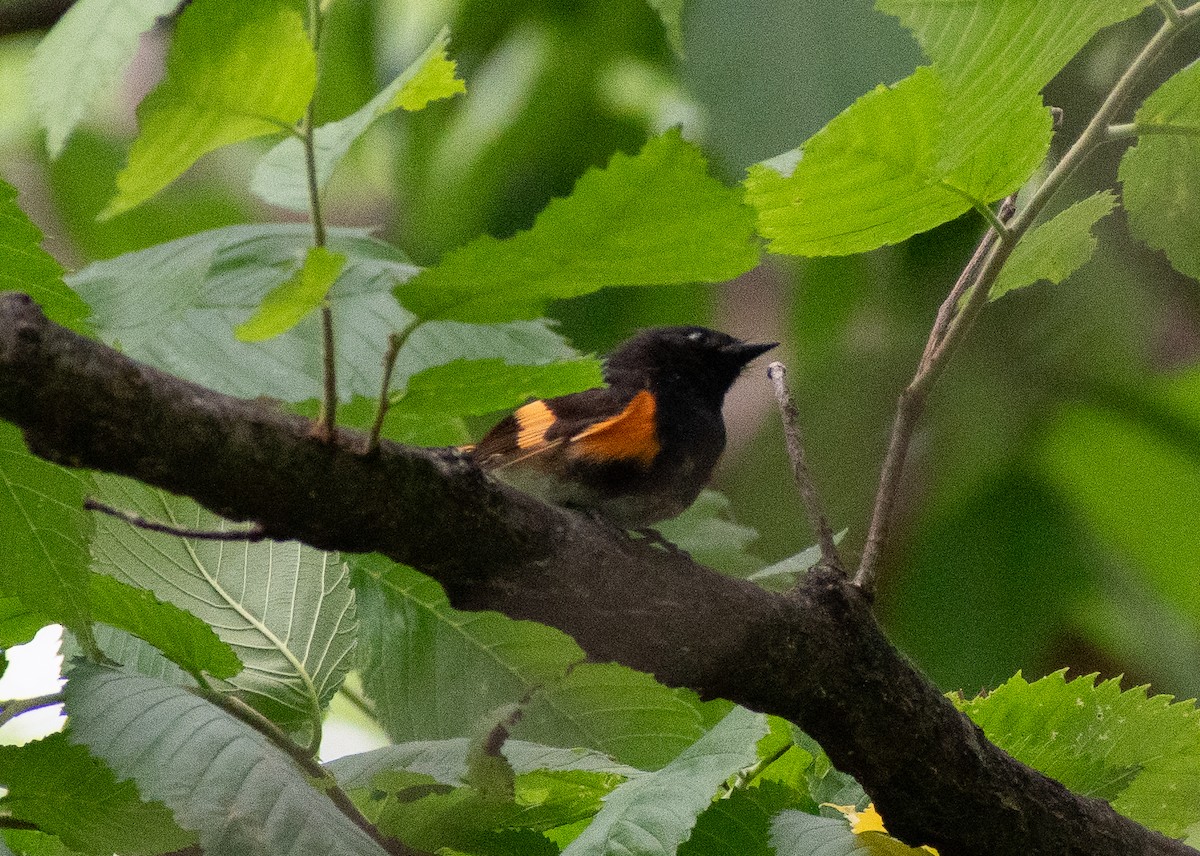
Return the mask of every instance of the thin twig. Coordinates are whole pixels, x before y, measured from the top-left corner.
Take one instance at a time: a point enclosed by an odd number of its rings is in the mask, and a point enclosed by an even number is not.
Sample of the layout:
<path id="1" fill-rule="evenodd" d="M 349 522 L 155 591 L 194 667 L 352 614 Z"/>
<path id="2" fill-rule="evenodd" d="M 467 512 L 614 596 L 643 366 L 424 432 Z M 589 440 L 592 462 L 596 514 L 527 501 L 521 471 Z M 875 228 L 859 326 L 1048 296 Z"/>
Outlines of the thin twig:
<path id="1" fill-rule="evenodd" d="M 987 301 L 989 291 L 1016 244 L 1031 227 L 1054 194 L 1094 148 L 1108 139 L 1108 128 L 1147 71 L 1182 30 L 1200 18 L 1200 2 L 1180 11 L 1176 21 L 1167 20 L 1124 72 L 1078 139 L 1074 142 L 1019 213 L 1009 212 L 1008 241 L 996 241 L 994 230 L 989 229 L 948 299 L 942 305 L 915 375 L 899 398 L 862 557 L 854 582 L 862 591 L 873 592 L 879 558 L 886 541 L 903 470 L 914 429 L 933 381 L 940 375 L 953 351 Z M 1005 208 L 999 214 L 1004 221 Z"/>
<path id="2" fill-rule="evenodd" d="M 332 440 L 335 434 L 337 399 L 335 344 L 332 307 L 327 295 L 321 304 L 323 370 L 323 395 L 315 432 L 316 436 L 328 442 Z M 322 210 L 315 152 L 315 96 L 308 103 L 300 130 L 304 153 L 309 204 L 313 233 L 313 246 L 326 247 L 327 237 Z M 314 52 L 320 58 L 321 15 L 318 0 L 308 0 L 309 30 Z"/>
<path id="3" fill-rule="evenodd" d="M 60 691 L 51 694 L 25 699 L 16 699 L 5 702 L 0 708 L 0 727 L 24 713 L 58 704 L 64 703 L 65 699 Z"/>
<path id="4" fill-rule="evenodd" d="M 831 568 L 840 570 L 844 569 L 834 538 L 833 532 L 807 465 L 801 430 L 798 423 L 798 409 L 786 381 L 787 369 L 781 362 L 775 361 L 768 366 L 767 374 L 772 383 L 782 419 L 787 450 L 792 466 L 793 476 L 798 488 L 811 526 L 817 537 L 822 556 L 822 563 Z"/>
<path id="5" fill-rule="evenodd" d="M 371 704 L 358 692 L 350 688 L 343 682 L 338 691 L 350 704 L 362 713 L 372 719 L 376 719 L 376 714 Z"/>
<path id="6" fill-rule="evenodd" d="M 388 336 L 388 347 L 383 358 L 381 387 L 377 410 L 363 453 L 368 456 L 378 450 L 380 436 L 386 416 L 391 404 L 390 393 L 390 386 L 396 360 L 401 349 L 411 334 L 422 321 L 414 320 L 399 332 Z"/>
<path id="7" fill-rule="evenodd" d="M 211 530 L 187 528 L 148 519 L 134 513 L 118 509 L 92 497 L 86 497 L 83 503 L 84 510 L 101 512 L 141 529 L 190 539 L 214 541 L 242 541 L 255 543 L 268 539 L 265 530 L 259 523 L 247 530 Z"/>
<path id="8" fill-rule="evenodd" d="M 363 815 L 330 773 L 300 746 L 293 741 L 272 721 L 237 697 L 217 692 L 192 688 L 191 692 L 215 705 L 261 734 L 280 750 L 287 754 L 344 815 L 389 853 L 398 856 L 411 856 L 412 852 L 403 843 L 384 835 Z"/>

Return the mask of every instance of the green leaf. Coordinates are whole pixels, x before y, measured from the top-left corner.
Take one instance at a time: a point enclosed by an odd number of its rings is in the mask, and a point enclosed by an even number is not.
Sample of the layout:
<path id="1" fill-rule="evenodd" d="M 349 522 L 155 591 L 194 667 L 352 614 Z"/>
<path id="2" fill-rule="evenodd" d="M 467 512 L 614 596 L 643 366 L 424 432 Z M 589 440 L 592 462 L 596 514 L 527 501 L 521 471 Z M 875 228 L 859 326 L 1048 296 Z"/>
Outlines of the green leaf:
<path id="1" fill-rule="evenodd" d="M 746 551 L 748 546 L 758 539 L 758 532 L 752 528 L 740 525 L 731 519 L 731 503 L 723 494 L 712 490 L 704 490 L 693 504 L 680 515 L 660 524 L 656 528 L 666 539 L 690 554 L 696 561 L 728 573 L 741 576 L 759 567 L 762 561 Z"/>
<path id="2" fill-rule="evenodd" d="M 94 619 L 125 631 L 152 645 L 173 662 L 193 676 L 206 672 L 217 678 L 232 678 L 242 670 L 243 665 L 230 646 L 221 640 L 209 625 L 177 606 L 159 600 L 149 591 L 126 584 L 113 577 L 93 573 L 90 577 L 89 593 Z"/>
<path id="3" fill-rule="evenodd" d="M 726 799 L 716 800 L 699 815 L 691 836 L 678 849 L 679 856 L 775 856 L 776 852 L 770 841 L 771 819 L 782 810 L 796 807 L 805 800 L 797 792 L 776 782 L 765 782 L 760 786 L 738 789 Z"/>
<path id="4" fill-rule="evenodd" d="M 636 768 L 661 767 L 705 732 L 702 710 L 693 693 L 664 688 L 648 676 L 616 665 L 582 664 L 583 654 L 569 637 L 543 625 L 510 619 L 493 612 L 460 612 L 450 607 L 440 585 L 415 571 L 375 555 L 353 558 L 361 630 L 359 664 L 366 693 L 374 700 L 376 715 L 395 741 L 406 741 L 471 735 L 479 722 L 501 705 L 529 696 L 523 717 L 513 730 L 514 736 L 548 745 L 594 748 Z"/>
<path id="5" fill-rule="evenodd" d="M 883 833 L 875 832 L 853 833 L 845 818 L 822 817 L 795 810 L 786 810 L 777 815 L 771 825 L 771 842 L 778 856 L 809 856 L 814 853 L 823 856 L 928 856 L 928 851 L 910 847 Z"/>
<path id="6" fill-rule="evenodd" d="M 244 0 L 238 4 L 218 0 L 198 0 L 187 7 L 179 19 L 169 55 L 165 80 L 138 106 L 140 133 L 130 152 L 128 165 L 117 178 L 118 192 L 101 216 L 111 217 L 144 202 L 176 179 L 202 156 L 225 145 L 287 130 L 301 118 L 316 86 L 316 60 L 299 11 L 282 0 Z"/>
<path id="7" fill-rule="evenodd" d="M 1051 133 L 1050 118 L 1038 93 L 1099 29 L 1138 13 L 1148 0 L 1019 0 L 1002 4 L 987 0 L 880 0 L 879 9 L 897 16 L 913 31 L 934 64 L 889 89 L 881 88 L 865 96 L 805 144 L 802 159 L 786 177 L 766 163 L 752 167 L 747 182 L 748 198 L 759 210 L 761 232 L 771 240 L 771 251 L 804 255 L 843 255 L 897 242 L 1016 191 L 1045 158 Z M 783 171 L 798 159 L 792 155 Z"/>
<path id="8" fill-rule="evenodd" d="M 730 279 L 752 268 L 759 258 L 749 211 L 741 204 L 740 193 L 710 178 L 703 156 L 675 130 L 649 141 L 637 156 L 615 155 L 605 170 L 592 170 L 579 179 L 571 196 L 550 202 L 530 230 L 503 241 L 484 236 L 446 255 L 442 262 L 395 290 L 402 304 L 421 318 L 484 322 L 537 317 L 550 300 L 580 296 L 604 287 L 715 282 Z"/>
<path id="9" fill-rule="evenodd" d="M 85 321 L 89 311 L 87 305 L 62 282 L 63 268 L 41 248 L 42 234 L 16 203 L 17 190 L 0 179 L 0 291 L 13 290 L 28 294 L 37 301 L 49 319 L 80 333 L 89 333 Z"/>
<path id="10" fill-rule="evenodd" d="M 1113 192 L 1104 190 L 1074 204 L 1047 221 L 1036 226 L 1024 235 L 1013 251 L 989 293 L 989 300 L 995 300 L 1013 290 L 1044 280 L 1054 284 L 1060 283 L 1090 260 L 1096 246 L 1096 239 L 1091 231 L 1092 227 L 1115 209 L 1118 200 Z"/>
<path id="11" fill-rule="evenodd" d="M 351 558 L 361 625 L 359 664 L 365 692 L 374 700 L 376 716 L 396 742 L 470 735 L 478 721 L 500 705 L 517 699 L 563 676 L 571 665 L 584 659 L 581 650 L 568 636 L 544 625 L 508 619 L 494 612 L 460 612 L 451 608 L 439 584 L 422 574 L 373 554 Z"/>
<path id="12" fill-rule="evenodd" d="M 468 738 L 453 738 L 445 740 L 411 742 L 387 746 L 361 753 L 341 757 L 325 765 L 344 789 L 360 789 L 373 787 L 376 777 L 385 772 L 411 772 L 427 776 L 438 782 L 456 787 L 466 784 Z M 631 778 L 644 775 L 642 771 L 615 761 L 607 755 L 591 750 L 558 748 L 509 738 L 501 748 L 501 752 L 519 775 L 539 770 L 560 771 L 575 770 Z"/>
<path id="13" fill-rule="evenodd" d="M 142 676 L 85 663 L 71 669 L 65 691 L 71 740 L 85 745 L 106 761 L 118 777 L 135 781 L 143 797 L 163 801 L 173 812 L 181 825 L 198 831 L 201 848 L 209 856 L 241 856 L 265 853 L 337 853 L 346 856 L 383 856 L 384 851 L 315 787 L 296 764 L 258 732 L 208 702 L 183 689 Z"/>
<path id="14" fill-rule="evenodd" d="M 647 0 L 648 5 L 657 12 L 664 26 L 668 41 L 676 54 L 682 57 L 684 53 L 683 42 L 682 24 L 683 0 Z"/>
<path id="15" fill-rule="evenodd" d="M 565 856 L 587 856 L 623 853 L 654 854 L 674 854 L 677 847 L 689 837 L 698 815 L 708 807 L 719 787 L 739 770 L 756 763 L 756 742 L 768 732 L 764 717 L 737 706 L 716 726 L 659 771 L 624 783 L 611 793 L 594 821 L 563 851 Z"/>
<path id="16" fill-rule="evenodd" d="M 310 316 L 286 334 L 261 343 L 240 343 L 230 332 L 254 312 L 267 293 L 290 277 L 303 260 L 311 243 L 311 229 L 303 224 L 266 224 L 216 229 L 91 265 L 68 278 L 71 286 L 91 302 L 100 338 L 136 359 L 228 394 L 246 397 L 266 396 L 293 402 L 316 398 L 321 394 L 323 373 L 319 319 Z M 347 257 L 346 267 L 328 295 L 334 310 L 339 396 L 345 400 L 355 395 L 374 397 L 379 394 L 380 366 L 388 335 L 409 326 L 414 318 L 398 305 L 390 290 L 417 270 L 393 247 L 358 229 L 331 229 L 328 234 L 328 248 Z M 399 385 L 415 372 L 459 358 L 478 359 L 502 357 L 509 363 L 546 363 L 575 355 L 543 322 L 480 326 L 441 322 L 422 325 L 412 333 L 399 357 L 394 381 Z"/>
<path id="17" fill-rule="evenodd" d="M 179 828 L 168 808 L 159 802 L 143 802 L 133 781 L 117 781 L 110 769 L 81 746 L 69 744 L 65 734 L 59 733 L 22 746 L 0 746 L 0 781 L 9 791 L 0 803 L 15 818 L 36 824 L 41 831 L 56 835 L 72 850 L 100 856 L 117 852 L 131 856 L 150 856 L 182 849 L 196 843 L 196 834 Z"/>
<path id="18" fill-rule="evenodd" d="M 1134 234 L 1153 248 L 1164 251 L 1173 266 L 1186 275 L 1200 279 L 1200 247 L 1195 237 L 1200 233 L 1200 100 L 1194 96 L 1200 84 L 1200 62 L 1195 62 L 1168 80 L 1146 100 L 1136 115 L 1135 127 L 1139 135 L 1138 143 L 1124 154 L 1118 175 L 1123 184 L 1123 198 Z"/>
<path id="19" fill-rule="evenodd" d="M 314 143 L 315 163 L 318 187 L 323 188 L 344 156 L 376 119 L 396 109 L 419 111 L 433 101 L 452 97 L 465 91 L 465 84 L 455 76 L 456 64 L 446 56 L 450 32 L 444 27 L 424 52 L 385 88 L 360 109 L 343 119 L 315 128 Z M 281 141 L 264 156 L 256 168 L 251 187 L 255 194 L 268 203 L 295 211 L 307 211 L 310 203 L 304 150 L 300 139 L 289 138 Z"/>
<path id="20" fill-rule="evenodd" d="M 602 800 L 619 782 L 615 777 L 579 771 L 537 771 L 517 777 L 512 797 L 507 799 L 491 798 L 471 786 L 444 793 L 418 782 L 382 777 L 376 780 L 366 812 L 377 817 L 379 828 L 424 852 L 516 853 L 559 852 L 546 839 L 529 835 L 572 825 L 592 818 L 600 808 Z M 496 841 L 496 833 L 525 833 L 522 847 L 512 850 Z"/>
<path id="21" fill-rule="evenodd" d="M 640 769 L 654 770 L 665 766 L 705 733 L 704 711 L 695 694 L 687 690 L 666 688 L 646 674 L 615 664 L 584 663 L 572 669 L 565 679 L 548 684 L 531 698 L 514 733 L 526 739 L 561 746 L 582 746 L 599 750 L 620 761 Z M 727 706 L 726 701 L 713 704 Z"/>
<path id="22" fill-rule="evenodd" d="M 0 595 L 0 650 L 30 642 L 41 628 L 53 622 L 48 618 L 33 611 L 18 598 Z"/>
<path id="23" fill-rule="evenodd" d="M 346 256 L 315 245 L 310 248 L 301 267 L 291 278 L 268 293 L 253 316 L 236 328 L 235 334 L 240 341 L 255 342 L 275 337 L 295 327 L 307 314 L 321 305 L 345 265 Z"/>
<path id="24" fill-rule="evenodd" d="M 142 0 L 133 4 L 123 0 L 81 0 L 72 5 L 36 47 L 28 72 L 32 103 L 47 134 L 47 147 L 52 157 L 60 155 L 68 137 L 83 118 L 89 105 L 105 88 L 114 86 L 135 54 L 141 34 L 152 28 L 158 17 L 169 14 L 179 5 L 179 0 Z"/>
<path id="25" fill-rule="evenodd" d="M 759 210 L 759 231 L 771 240 L 771 251 L 801 255 L 846 255 L 901 241 L 1011 193 L 1031 174 L 1044 157 L 1050 131 L 1050 117 L 1035 94 L 1011 101 L 1002 136 L 979 139 L 967 150 L 952 149 L 952 130 L 961 120 L 952 91 L 936 67 L 921 67 L 911 76 L 889 88 L 882 86 L 867 94 L 810 139 L 790 175 L 767 163 L 751 166 L 746 182 L 748 200 Z"/>
<path id="26" fill-rule="evenodd" d="M 35 457 L 26 450 L 19 429 L 0 421 L 0 591 L 77 632 L 87 635 L 90 618 L 87 569 L 88 560 L 87 543 L 92 528 L 92 518 L 81 509 L 89 485 L 89 477 L 68 471 Z"/>
<path id="27" fill-rule="evenodd" d="M 93 546 L 95 568 L 128 584 L 152 591 L 155 596 L 190 612 L 213 627 L 224 642 L 228 643 L 246 667 L 229 682 L 245 700 L 288 729 L 316 727 L 323 709 L 350 669 L 356 630 L 354 599 L 345 565 L 335 556 L 292 542 L 266 542 L 233 546 L 221 542 L 188 540 L 140 529 L 104 516 L 98 520 Z M 101 495 L 108 504 L 175 525 L 218 530 L 226 523 L 189 500 L 113 476 L 96 476 Z"/>
<path id="28" fill-rule="evenodd" d="M 1062 671 L 1030 684 L 1019 674 L 988 695 L 958 704 L 984 731 L 987 738 L 1023 762 L 1051 776 L 1078 793 L 1109 800 L 1117 811 L 1168 836 L 1177 837 L 1200 820 L 1200 713 L 1192 701 L 1172 705 L 1170 696 L 1147 697 L 1145 686 L 1121 693 L 1118 679 L 1095 683 L 1095 675 L 1067 681 Z"/>
<path id="29" fill-rule="evenodd" d="M 597 360 L 576 360 L 537 366 L 511 366 L 500 360 L 456 361 L 421 371 L 410 379 L 405 393 L 395 395 L 391 407 L 398 412 L 415 416 L 440 415 L 485 415 L 513 408 L 533 398 L 549 398 L 603 385 L 600 364 Z"/>

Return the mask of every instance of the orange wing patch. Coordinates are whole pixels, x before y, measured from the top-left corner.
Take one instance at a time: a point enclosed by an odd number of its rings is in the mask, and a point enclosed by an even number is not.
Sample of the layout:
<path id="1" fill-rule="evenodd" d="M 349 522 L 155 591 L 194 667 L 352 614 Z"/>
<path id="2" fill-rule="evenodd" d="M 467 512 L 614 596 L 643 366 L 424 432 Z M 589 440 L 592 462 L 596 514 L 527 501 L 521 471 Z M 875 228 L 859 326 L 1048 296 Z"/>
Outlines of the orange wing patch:
<path id="1" fill-rule="evenodd" d="M 656 404 L 653 395 L 647 390 L 643 390 L 635 396 L 621 413 L 616 416 L 587 428 L 572 438 L 571 448 L 583 457 L 604 460 L 635 460 L 646 468 L 651 465 L 661 449 L 657 435 L 655 416 Z"/>
<path id="2" fill-rule="evenodd" d="M 518 449 L 527 450 L 534 448 L 544 443 L 546 433 L 555 421 L 555 416 L 546 403 L 540 400 L 536 400 L 521 407 L 514 413 L 517 429 L 517 436 L 516 441 Z"/>

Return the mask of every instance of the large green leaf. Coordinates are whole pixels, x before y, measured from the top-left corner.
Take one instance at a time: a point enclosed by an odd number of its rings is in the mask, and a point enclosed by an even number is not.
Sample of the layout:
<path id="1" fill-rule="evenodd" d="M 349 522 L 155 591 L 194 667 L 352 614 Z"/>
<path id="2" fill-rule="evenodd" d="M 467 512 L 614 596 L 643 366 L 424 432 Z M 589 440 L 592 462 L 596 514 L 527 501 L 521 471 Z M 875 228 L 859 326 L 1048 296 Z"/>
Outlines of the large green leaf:
<path id="1" fill-rule="evenodd" d="M 83 498 L 89 489 L 89 478 L 54 465 L 33 456 L 26 449 L 18 428 L 0 421 L 0 592 L 18 598 L 26 607 L 85 635 L 90 617 L 87 570 L 87 542 L 93 521 L 82 509 Z"/>
<path id="2" fill-rule="evenodd" d="M 0 650 L 30 642 L 40 629 L 48 624 L 53 623 L 50 619 L 34 611 L 18 598 L 10 596 L 0 596 Z"/>
<path id="3" fill-rule="evenodd" d="M 876 0 L 879 10 L 897 16 L 905 27 L 911 30 L 954 94 L 947 104 L 948 114 L 955 119 L 945 127 L 945 155 L 955 161 L 990 137 L 1015 135 L 1018 129 L 1008 127 L 1012 114 L 1029 95 L 1039 92 L 1099 30 L 1138 14 L 1151 0 Z"/>
<path id="4" fill-rule="evenodd" d="M 80 122 L 93 99 L 115 83 L 135 54 L 141 34 L 150 29 L 158 18 L 171 12 L 181 0 L 80 0 L 70 7 L 38 45 L 29 66 L 29 78 L 32 102 L 47 133 L 47 147 L 54 158 L 60 154 L 68 137 Z"/>
<path id="5" fill-rule="evenodd" d="M 124 582 L 153 591 L 155 596 L 190 612 L 211 625 L 238 656 L 246 668 L 229 681 L 246 700 L 288 729 L 317 728 L 324 708 L 350 668 L 356 630 L 354 598 L 346 568 L 336 556 L 292 542 L 230 543 L 184 539 L 143 530 L 111 518 L 100 518 L 93 542 L 94 567 Z M 191 501 L 113 476 L 96 476 L 102 497 L 111 504 L 171 524 L 203 529 L 218 529 L 224 522 Z"/>
<path id="6" fill-rule="evenodd" d="M 993 742 L 1023 762 L 1051 776 L 1077 792 L 1109 800 L 1118 811 L 1151 828 L 1176 837 L 1200 821 L 1200 713 L 1192 701 L 1172 705 L 1170 696 L 1147 697 L 1145 686 L 1121 693 L 1119 679 L 1095 683 L 1095 675 L 1067 681 L 1062 671 L 1030 684 L 1019 674 L 998 689 L 960 705 Z"/>
<path id="7" fill-rule="evenodd" d="M 41 248 L 42 234 L 16 203 L 17 192 L 12 186 L 0 179 L 0 291 L 13 290 L 27 293 L 36 300 L 50 319 L 79 332 L 87 332 L 85 321 L 88 311 L 86 304 L 63 283 L 61 266 Z"/>
<path id="8" fill-rule="evenodd" d="M 726 281 L 752 268 L 759 258 L 749 211 L 741 204 L 740 193 L 713 180 L 699 151 L 673 130 L 648 142 L 637 156 L 615 155 L 605 170 L 592 170 L 579 179 L 571 196 L 550 202 L 530 229 L 502 242 L 486 235 L 446 255 L 442 262 L 396 289 L 401 303 L 421 318 L 485 322 L 537 317 L 550 300 L 579 296 L 606 287 Z"/>
<path id="9" fill-rule="evenodd" d="M 138 106 L 140 133 L 130 153 L 129 162 L 117 179 L 118 192 L 101 216 L 110 217 L 134 207 L 162 190 L 204 155 L 225 145 L 287 130 L 301 118 L 317 83 L 316 59 L 299 10 L 283 0 L 243 0 L 237 4 L 221 0 L 195 0 L 179 18 L 167 62 L 166 79 Z"/>
<path id="10" fill-rule="evenodd" d="M 746 182 L 747 198 L 759 211 L 759 230 L 771 240 L 771 251 L 803 255 L 844 255 L 898 242 L 1011 193 L 1029 176 L 1045 156 L 1051 121 L 1035 92 L 1013 102 L 1010 113 L 1004 117 L 1004 134 L 977 140 L 971 149 L 952 149 L 951 131 L 960 121 L 953 90 L 936 67 L 923 67 L 891 88 L 880 86 L 860 99 L 805 143 L 802 157 L 751 166 Z"/>
<path id="11" fill-rule="evenodd" d="M 1117 203 L 1116 195 L 1106 189 L 1075 203 L 1049 220 L 1036 226 L 1022 237 L 1004 266 L 989 294 L 989 299 L 995 300 L 1012 290 L 1045 280 L 1055 284 L 1060 283 L 1090 260 L 1096 246 L 1096 239 L 1091 230 L 1096 223 L 1112 212 Z"/>
<path id="12" fill-rule="evenodd" d="M 341 120 L 320 126 L 314 132 L 315 167 L 318 187 L 323 188 L 342 159 L 354 144 L 380 116 L 397 109 L 420 110 L 433 101 L 448 98 L 465 91 L 465 84 L 455 76 L 456 65 L 446 54 L 449 38 L 449 30 L 443 29 L 424 52 L 387 86 L 359 110 Z M 250 189 L 267 203 L 296 211 L 307 211 L 310 203 L 304 148 L 299 138 L 286 138 L 270 150 L 258 164 Z"/>
<path id="13" fill-rule="evenodd" d="M 375 555 L 352 558 L 361 625 L 359 664 L 366 693 L 374 700 L 376 715 L 396 742 L 471 735 L 477 722 L 501 704 L 514 701 L 564 675 L 571 664 L 583 661 L 583 653 L 569 637 L 551 628 L 531 622 L 514 621 L 492 612 L 461 612 L 451 608 L 439 584 L 413 570 Z"/>
<path id="14" fill-rule="evenodd" d="M 311 243 L 311 229 L 301 224 L 265 224 L 212 230 L 91 265 L 68 278 L 71 285 L 91 303 L 99 335 L 132 357 L 223 392 L 248 397 L 267 396 L 293 402 L 319 397 L 322 387 L 321 334 L 317 318 L 307 318 L 286 334 L 261 343 L 239 343 L 232 331 L 254 312 L 266 294 L 289 278 L 301 265 Z M 409 326 L 414 319 L 398 305 L 390 291 L 395 283 L 410 278 L 417 270 L 394 248 L 360 230 L 336 229 L 329 231 L 329 249 L 347 256 L 345 268 L 328 296 L 333 306 L 339 396 L 378 396 L 382 357 L 388 335 Z M 481 326 L 441 322 L 422 325 L 410 336 L 398 360 L 394 383 L 401 385 L 415 372 L 459 358 L 478 359 L 501 357 L 511 363 L 545 363 L 574 355 L 561 338 L 539 322 Z"/>
<path id="15" fill-rule="evenodd" d="M 143 802 L 134 783 L 128 779 L 118 782 L 110 769 L 81 746 L 71 744 L 61 732 L 24 746 L 0 746 L 0 783 L 9 791 L 0 804 L 15 818 L 36 824 L 42 831 L 53 834 L 74 850 L 99 856 L 118 852 L 126 856 L 152 856 L 184 848 L 195 843 L 196 834 L 179 828 L 167 807 L 157 802 Z"/>
<path id="16" fill-rule="evenodd" d="M 1200 278 L 1200 242 L 1195 238 L 1200 232 L 1200 98 L 1195 97 L 1200 84 L 1200 62 L 1195 62 L 1168 80 L 1146 100 L 1136 115 L 1135 128 L 1139 135 L 1138 144 L 1124 154 L 1119 173 L 1123 186 L 1123 196 L 1133 232 L 1150 246 L 1164 251 L 1175 269 L 1194 278 Z"/>
<path id="17" fill-rule="evenodd" d="M 134 780 L 143 797 L 164 802 L 184 827 L 197 830 L 203 851 L 210 856 L 257 856 L 337 853 L 343 856 L 382 856 L 386 852 L 334 805 L 289 758 L 257 731 L 188 691 L 146 677 L 84 663 L 72 668 L 65 691 L 71 738 L 104 759 L 118 777 Z"/>
<path id="18" fill-rule="evenodd" d="M 732 710 L 721 722 L 659 771 L 624 783 L 605 799 L 604 807 L 584 832 L 564 850 L 564 856 L 596 856 L 628 853 L 673 855 L 678 846 L 689 837 L 697 817 L 711 802 L 719 787 L 741 769 L 757 762 L 757 743 L 767 732 L 766 718 L 739 707 Z"/>
<path id="19" fill-rule="evenodd" d="M 353 559 L 362 625 L 360 664 L 366 691 L 373 698 L 377 715 L 396 741 L 468 736 L 498 706 L 528 697 L 523 716 L 513 730 L 513 736 L 550 745 L 596 749 L 636 768 L 647 769 L 661 767 L 705 732 L 705 712 L 692 693 L 664 688 L 647 675 L 610 664 L 582 664 L 584 654 L 569 637 L 544 625 L 510 619 L 493 612 L 462 612 L 451 608 L 439 585 L 425 576 L 375 555 Z"/>

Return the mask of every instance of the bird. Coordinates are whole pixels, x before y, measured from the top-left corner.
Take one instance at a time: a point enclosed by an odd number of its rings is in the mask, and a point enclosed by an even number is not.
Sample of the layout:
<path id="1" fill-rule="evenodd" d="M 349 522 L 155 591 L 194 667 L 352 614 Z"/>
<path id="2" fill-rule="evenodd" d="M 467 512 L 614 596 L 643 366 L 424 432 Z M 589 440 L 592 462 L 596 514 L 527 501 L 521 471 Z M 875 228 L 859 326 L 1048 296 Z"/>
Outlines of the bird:
<path id="1" fill-rule="evenodd" d="M 531 400 L 497 423 L 477 445 L 463 449 L 486 473 L 545 502 L 590 514 L 621 529 L 656 534 L 650 527 L 687 510 L 707 484 L 727 442 L 722 407 L 725 396 L 746 365 L 779 343 L 749 343 L 724 333 L 699 326 L 670 326 L 645 329 L 614 348 L 603 363 L 602 376 L 607 385 L 553 398 Z"/>

